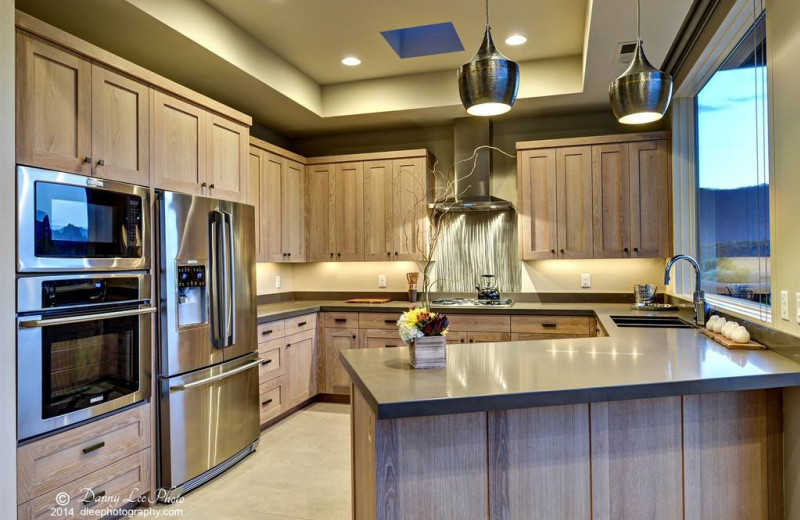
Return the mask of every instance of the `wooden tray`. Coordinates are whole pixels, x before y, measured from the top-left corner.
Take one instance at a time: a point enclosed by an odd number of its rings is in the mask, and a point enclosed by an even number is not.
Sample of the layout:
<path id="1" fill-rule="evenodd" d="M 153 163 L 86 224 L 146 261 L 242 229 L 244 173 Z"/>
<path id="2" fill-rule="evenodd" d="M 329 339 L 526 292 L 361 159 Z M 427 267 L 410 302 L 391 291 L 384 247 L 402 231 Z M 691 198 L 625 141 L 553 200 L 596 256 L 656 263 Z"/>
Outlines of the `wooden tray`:
<path id="1" fill-rule="evenodd" d="M 392 300 L 388 298 L 356 298 L 350 299 L 345 301 L 345 303 L 356 304 L 382 304 L 391 302 Z"/>
<path id="2" fill-rule="evenodd" d="M 729 349 L 761 350 L 766 349 L 765 346 L 752 340 L 747 343 L 737 343 L 727 338 L 722 334 L 713 332 L 706 329 L 700 329 L 701 332 L 718 343 Z"/>

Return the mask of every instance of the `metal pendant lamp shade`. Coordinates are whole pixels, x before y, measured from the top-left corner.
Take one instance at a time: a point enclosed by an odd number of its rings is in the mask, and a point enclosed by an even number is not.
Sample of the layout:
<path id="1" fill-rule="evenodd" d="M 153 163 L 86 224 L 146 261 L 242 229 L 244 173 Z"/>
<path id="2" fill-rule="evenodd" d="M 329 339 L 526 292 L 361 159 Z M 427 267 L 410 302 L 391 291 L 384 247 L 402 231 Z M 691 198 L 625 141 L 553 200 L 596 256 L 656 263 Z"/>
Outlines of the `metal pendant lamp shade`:
<path id="1" fill-rule="evenodd" d="M 487 20 L 486 30 L 482 44 L 473 58 L 468 62 L 460 67 L 457 72 L 460 97 L 464 106 L 469 114 L 477 116 L 490 116 L 502 114 L 509 111 L 515 102 L 519 85 L 519 65 L 506 57 L 495 48 L 491 35 L 491 29 L 488 22 L 488 0 L 486 14 Z"/>
<path id="2" fill-rule="evenodd" d="M 671 75 L 657 69 L 650 64 L 645 55 L 640 37 L 639 18 L 639 0 L 637 0 L 637 44 L 633 59 L 630 65 L 624 73 L 610 84 L 609 89 L 610 103 L 613 111 L 619 122 L 625 124 L 644 124 L 656 121 L 662 118 L 666 111 L 671 100 L 673 83 Z"/>

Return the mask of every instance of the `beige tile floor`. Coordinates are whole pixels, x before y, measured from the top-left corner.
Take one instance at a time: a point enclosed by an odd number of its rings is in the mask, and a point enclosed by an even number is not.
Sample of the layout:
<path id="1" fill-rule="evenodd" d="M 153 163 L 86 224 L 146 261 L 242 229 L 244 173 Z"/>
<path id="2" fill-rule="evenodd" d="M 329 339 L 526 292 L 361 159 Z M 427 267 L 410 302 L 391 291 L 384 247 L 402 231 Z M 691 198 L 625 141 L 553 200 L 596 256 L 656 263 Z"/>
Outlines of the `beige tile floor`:
<path id="1" fill-rule="evenodd" d="M 351 515 L 350 438 L 349 405 L 316 403 L 298 412 L 262 433 L 260 445 L 256 452 L 217 479 L 185 495 L 183 503 L 158 507 L 162 509 L 182 509 L 183 515 L 175 517 L 185 520 L 349 520 Z"/>

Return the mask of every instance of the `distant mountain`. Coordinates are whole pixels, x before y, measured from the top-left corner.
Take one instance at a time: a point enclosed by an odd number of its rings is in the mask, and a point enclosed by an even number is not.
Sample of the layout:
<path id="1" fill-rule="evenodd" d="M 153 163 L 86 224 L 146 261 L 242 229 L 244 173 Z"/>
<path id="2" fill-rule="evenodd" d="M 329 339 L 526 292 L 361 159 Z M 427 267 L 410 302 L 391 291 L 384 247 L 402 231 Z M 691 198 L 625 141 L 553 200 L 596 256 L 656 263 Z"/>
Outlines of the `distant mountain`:
<path id="1" fill-rule="evenodd" d="M 52 230 L 52 240 L 65 241 L 84 242 L 88 240 L 88 229 L 75 226 L 71 224 L 69 224 L 57 230 Z"/>
<path id="2" fill-rule="evenodd" d="M 715 244 L 716 256 L 750 256 L 769 255 L 769 187 L 764 185 L 731 189 L 716 189 L 700 188 L 699 193 L 700 241 L 705 249 Z"/>

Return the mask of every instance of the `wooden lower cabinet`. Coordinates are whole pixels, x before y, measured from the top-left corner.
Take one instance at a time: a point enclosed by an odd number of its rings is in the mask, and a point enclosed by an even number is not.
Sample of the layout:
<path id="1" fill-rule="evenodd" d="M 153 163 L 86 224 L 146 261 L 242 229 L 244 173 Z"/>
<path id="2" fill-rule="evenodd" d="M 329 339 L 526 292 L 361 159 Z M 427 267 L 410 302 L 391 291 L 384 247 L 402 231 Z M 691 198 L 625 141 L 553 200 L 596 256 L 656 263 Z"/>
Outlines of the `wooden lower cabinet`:
<path id="1" fill-rule="evenodd" d="M 287 381 L 286 388 L 286 400 L 289 407 L 302 403 L 316 394 L 316 388 L 317 374 L 316 331 L 314 330 L 285 337 L 285 343 L 286 377 Z"/>
<path id="2" fill-rule="evenodd" d="M 345 394 L 349 393 L 350 385 L 350 380 L 349 376 L 342 365 L 339 358 L 339 352 L 348 349 L 354 349 L 358 348 L 358 329 L 354 328 L 325 328 L 323 336 L 325 356 L 325 392 L 335 394 Z"/>
<path id="3" fill-rule="evenodd" d="M 260 423 L 263 424 L 281 414 L 286 406 L 285 392 L 286 392 L 286 377 L 277 377 L 259 385 L 259 399 Z"/>
<path id="4" fill-rule="evenodd" d="M 359 332 L 359 344 L 360 348 L 392 348 L 404 346 L 397 329 L 392 330 L 374 329 L 361 329 Z"/>
<path id="5" fill-rule="evenodd" d="M 783 520 L 782 415 L 781 390 L 761 390 L 446 415 L 379 420 L 358 388 L 351 387 L 354 520 L 397 520 L 414 518 L 515 520 L 544 519 L 587 520 L 627 519 L 648 520 Z"/>

